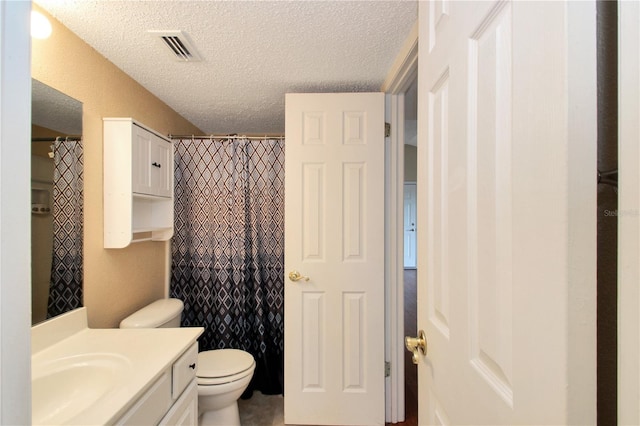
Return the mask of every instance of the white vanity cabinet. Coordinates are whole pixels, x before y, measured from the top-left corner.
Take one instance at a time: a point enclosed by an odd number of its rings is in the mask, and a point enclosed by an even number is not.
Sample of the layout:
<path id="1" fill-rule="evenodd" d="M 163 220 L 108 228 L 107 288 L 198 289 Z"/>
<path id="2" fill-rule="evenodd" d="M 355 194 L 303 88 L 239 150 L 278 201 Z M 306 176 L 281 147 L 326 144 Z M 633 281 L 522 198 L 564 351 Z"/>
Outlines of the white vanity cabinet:
<path id="1" fill-rule="evenodd" d="M 88 329 L 87 308 L 79 308 L 31 327 L 31 351 L 32 423 L 40 425 L 160 425 L 197 425 L 198 413 L 197 380 L 198 338 L 205 330 L 201 327 L 134 329 Z"/>
<path id="2" fill-rule="evenodd" d="M 104 168 L 104 248 L 124 248 L 133 242 L 150 240 L 161 241 L 170 239 L 173 235 L 174 206 L 173 201 L 173 144 L 168 138 L 130 118 L 103 118 Z"/>
<path id="3" fill-rule="evenodd" d="M 159 377 L 116 424 L 121 425 L 191 425 L 196 426 L 198 422 L 196 369 L 197 355 L 197 342 L 186 351 L 168 368 Z"/>

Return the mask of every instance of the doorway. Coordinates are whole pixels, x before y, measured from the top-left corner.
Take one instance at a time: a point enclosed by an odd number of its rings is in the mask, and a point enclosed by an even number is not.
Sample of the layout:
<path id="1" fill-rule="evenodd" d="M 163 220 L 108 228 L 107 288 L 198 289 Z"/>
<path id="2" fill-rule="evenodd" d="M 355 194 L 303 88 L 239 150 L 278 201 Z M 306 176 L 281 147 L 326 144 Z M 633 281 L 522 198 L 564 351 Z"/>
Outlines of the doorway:
<path id="1" fill-rule="evenodd" d="M 417 201 L 416 182 L 409 182 L 405 181 L 404 186 L 404 243 L 404 269 L 416 269 L 417 263 L 417 240 L 416 236 L 417 212 Z M 405 146 L 405 172 L 407 169 L 407 160 L 412 158 L 406 155 L 412 146 Z M 413 158 L 415 160 L 415 155 Z"/>
<path id="2" fill-rule="evenodd" d="M 404 337 L 417 335 L 417 279 L 418 269 L 417 237 L 420 224 L 417 221 L 417 127 L 417 89 L 418 85 L 417 72 L 403 77 L 388 100 L 389 114 L 388 118 L 391 124 L 391 139 L 387 154 L 388 184 L 390 188 L 387 207 L 388 211 L 388 270 L 387 286 L 389 290 L 388 308 L 389 318 L 388 352 L 390 368 L 390 380 L 387 385 L 387 425 L 413 426 L 418 424 L 418 397 L 417 366 L 412 363 L 412 354 L 405 349 Z M 417 55 L 414 62 L 417 66 Z"/>
<path id="3" fill-rule="evenodd" d="M 387 120 L 390 124 L 390 135 L 387 141 L 386 169 L 388 193 L 386 207 L 387 237 L 386 250 L 387 264 L 386 285 L 388 294 L 386 305 L 388 333 L 386 337 L 387 344 L 386 425 L 418 425 L 417 366 L 412 363 L 412 354 L 406 350 L 404 342 L 405 336 L 415 336 L 417 332 L 417 268 L 418 252 L 414 249 L 415 264 L 405 257 L 407 239 L 405 235 L 408 227 L 414 231 L 416 242 L 420 224 L 410 215 L 405 215 L 405 209 L 413 207 L 413 202 L 406 198 L 407 193 L 417 193 L 417 84 L 417 54 L 410 66 L 413 72 L 404 73 L 394 87 L 388 89 L 387 108 Z"/>
<path id="4" fill-rule="evenodd" d="M 415 313 L 417 286 L 413 291 L 413 297 L 405 288 L 404 229 L 404 185 L 406 181 L 416 183 L 417 146 L 417 88 L 418 48 L 418 26 L 416 22 L 381 89 L 386 93 L 386 107 L 385 120 L 388 124 L 385 152 L 385 185 L 387 189 L 385 208 L 386 235 L 385 254 L 386 261 L 385 284 L 387 294 L 385 314 L 387 327 L 385 335 L 386 347 L 385 361 L 386 367 L 386 424 L 411 425 L 417 424 L 417 385 L 415 392 L 405 387 L 405 383 L 417 382 L 417 370 L 405 348 L 404 339 L 411 331 L 414 336 L 417 323 Z M 405 180 L 405 157 L 411 157 L 415 160 L 407 163 L 413 178 Z M 411 274 L 417 283 L 417 269 L 406 269 L 409 273 L 406 282 L 410 282 Z M 406 400 L 410 405 L 407 413 Z M 404 378 L 408 372 L 409 379 Z M 416 225 L 416 237 L 418 229 Z"/>
<path id="5" fill-rule="evenodd" d="M 417 79 L 414 80 L 404 94 L 404 182 L 403 205 L 404 231 L 403 236 L 404 258 L 403 284 L 404 300 L 404 336 L 417 336 L 417 330 L 417 235 L 418 225 L 416 216 L 417 174 Z M 411 352 L 405 351 L 404 375 L 405 381 L 404 387 L 405 393 L 405 418 L 404 425 L 418 425 L 418 399 L 417 366 L 411 362 Z"/>

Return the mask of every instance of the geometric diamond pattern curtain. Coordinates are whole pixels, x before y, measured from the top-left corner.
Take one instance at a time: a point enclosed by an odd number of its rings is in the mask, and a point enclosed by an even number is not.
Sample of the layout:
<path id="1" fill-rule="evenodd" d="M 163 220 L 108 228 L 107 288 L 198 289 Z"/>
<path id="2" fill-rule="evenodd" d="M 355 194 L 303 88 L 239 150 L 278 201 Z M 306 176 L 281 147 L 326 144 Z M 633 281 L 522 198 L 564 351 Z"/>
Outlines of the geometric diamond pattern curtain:
<path id="1" fill-rule="evenodd" d="M 206 329 L 199 341 L 201 350 L 236 348 L 252 353 L 257 363 L 249 392 L 255 389 L 265 394 L 282 394 L 284 326 L 284 140 L 249 140 L 244 138 L 202 139 L 174 139 L 175 159 L 175 221 L 172 252 L 171 296 L 184 301 L 183 326 L 202 326 Z"/>
<path id="2" fill-rule="evenodd" d="M 57 138 L 53 145 L 54 159 L 53 194 L 53 249 L 52 268 L 49 295 L 47 317 L 50 318 L 82 306 L 83 262 L 83 150 L 82 141 L 70 139 Z"/>

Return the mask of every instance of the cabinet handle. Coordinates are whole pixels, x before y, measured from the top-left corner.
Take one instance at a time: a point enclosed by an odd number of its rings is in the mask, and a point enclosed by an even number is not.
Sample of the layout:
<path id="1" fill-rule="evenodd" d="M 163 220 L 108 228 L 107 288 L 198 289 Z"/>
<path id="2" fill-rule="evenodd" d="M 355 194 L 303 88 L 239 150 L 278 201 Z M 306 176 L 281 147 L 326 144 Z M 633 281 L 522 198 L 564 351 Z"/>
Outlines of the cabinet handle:
<path id="1" fill-rule="evenodd" d="M 196 365 L 197 364 L 193 363 L 189 365 L 189 368 L 193 369 L 194 371 L 196 367 Z"/>
<path id="2" fill-rule="evenodd" d="M 161 164 L 157 163 L 158 162 L 154 162 L 153 161 L 152 166 L 158 167 L 156 168 L 161 168 Z"/>

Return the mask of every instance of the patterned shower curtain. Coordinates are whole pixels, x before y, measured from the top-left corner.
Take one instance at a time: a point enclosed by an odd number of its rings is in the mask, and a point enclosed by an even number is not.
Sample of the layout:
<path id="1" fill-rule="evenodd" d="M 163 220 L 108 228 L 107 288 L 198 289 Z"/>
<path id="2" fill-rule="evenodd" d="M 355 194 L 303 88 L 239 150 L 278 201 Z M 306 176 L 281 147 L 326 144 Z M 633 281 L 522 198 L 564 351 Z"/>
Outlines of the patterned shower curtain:
<path id="1" fill-rule="evenodd" d="M 53 198 L 53 256 L 47 316 L 50 318 L 82 306 L 83 262 L 83 148 L 81 140 L 57 138 L 53 145 L 54 159 Z"/>
<path id="2" fill-rule="evenodd" d="M 265 394 L 282 394 L 283 360 L 283 323 L 284 291 L 283 287 L 284 237 L 284 141 L 271 139 L 255 140 L 233 138 L 225 139 L 193 139 L 175 140 L 175 225 L 172 250 L 171 296 L 183 300 L 185 309 L 182 319 L 182 326 L 202 326 L 206 329 L 200 340 L 200 350 L 235 348 L 245 350 L 253 355 L 257 365 L 249 391 L 258 390 Z"/>

